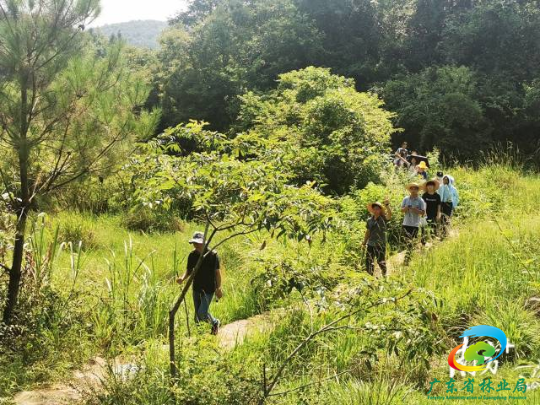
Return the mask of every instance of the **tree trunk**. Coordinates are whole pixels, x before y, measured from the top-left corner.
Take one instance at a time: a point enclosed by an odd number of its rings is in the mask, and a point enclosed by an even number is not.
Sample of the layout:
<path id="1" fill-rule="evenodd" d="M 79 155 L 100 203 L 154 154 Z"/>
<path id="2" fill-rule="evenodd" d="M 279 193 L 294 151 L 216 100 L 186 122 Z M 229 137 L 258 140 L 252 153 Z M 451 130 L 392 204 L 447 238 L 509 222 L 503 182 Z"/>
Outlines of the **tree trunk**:
<path id="1" fill-rule="evenodd" d="M 24 248 L 26 225 L 28 215 L 27 214 L 27 209 L 23 208 L 18 218 L 16 229 L 16 233 L 14 247 L 12 265 L 9 272 L 9 280 L 7 302 L 4 310 L 3 319 L 4 323 L 9 324 L 11 323 L 13 313 L 16 307 L 21 283 L 22 273 L 22 264 L 24 253 Z"/>
<path id="2" fill-rule="evenodd" d="M 28 168 L 29 146 L 27 142 L 27 135 L 29 126 L 28 121 L 28 75 L 24 73 L 21 77 L 21 120 L 20 137 L 18 147 L 18 157 L 20 181 L 20 207 L 16 210 L 17 214 L 17 219 L 15 240 L 12 264 L 9 274 L 8 297 L 3 316 L 3 322 L 10 325 L 13 313 L 16 307 L 21 283 L 22 273 L 22 265 L 24 253 L 24 245 L 26 233 L 26 226 L 30 204 L 29 182 L 28 175 Z"/>

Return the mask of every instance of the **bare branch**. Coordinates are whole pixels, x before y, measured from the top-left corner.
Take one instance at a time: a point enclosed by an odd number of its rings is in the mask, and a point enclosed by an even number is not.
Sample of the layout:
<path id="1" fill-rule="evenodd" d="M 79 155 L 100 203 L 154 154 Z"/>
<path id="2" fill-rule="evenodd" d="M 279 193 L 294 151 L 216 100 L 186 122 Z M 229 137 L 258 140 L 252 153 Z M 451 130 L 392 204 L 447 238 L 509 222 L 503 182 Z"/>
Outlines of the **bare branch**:
<path id="1" fill-rule="evenodd" d="M 337 330 L 342 328 L 334 326 L 339 323 L 354 316 L 361 312 L 366 311 L 391 301 L 384 299 L 379 299 L 370 306 L 361 308 L 346 314 L 324 326 L 309 335 L 295 348 L 283 362 L 271 382 L 266 391 L 266 395 L 269 396 L 272 390 L 273 390 L 280 379 L 285 369 L 289 363 L 299 351 L 309 343 L 316 337 L 321 334 Z M 400 297 L 394 299 L 390 302 L 396 302 L 404 298 L 410 294 L 413 290 L 410 290 Z"/>
<path id="2" fill-rule="evenodd" d="M 227 237 L 214 246 L 214 249 L 216 249 L 223 244 L 230 240 L 239 236 L 242 236 L 251 234 L 256 232 L 260 230 L 257 227 L 256 229 L 252 229 L 247 231 L 239 232 L 233 234 Z"/>
<path id="3" fill-rule="evenodd" d="M 298 387 L 284 391 L 283 391 L 276 393 L 271 393 L 267 395 L 268 397 L 273 396 L 281 396 L 286 395 L 290 393 L 298 391 L 311 386 L 320 384 L 326 381 L 332 380 L 342 375 L 347 374 L 351 372 L 351 370 L 346 370 L 344 371 L 327 378 L 321 379 L 317 381 L 302 385 Z"/>

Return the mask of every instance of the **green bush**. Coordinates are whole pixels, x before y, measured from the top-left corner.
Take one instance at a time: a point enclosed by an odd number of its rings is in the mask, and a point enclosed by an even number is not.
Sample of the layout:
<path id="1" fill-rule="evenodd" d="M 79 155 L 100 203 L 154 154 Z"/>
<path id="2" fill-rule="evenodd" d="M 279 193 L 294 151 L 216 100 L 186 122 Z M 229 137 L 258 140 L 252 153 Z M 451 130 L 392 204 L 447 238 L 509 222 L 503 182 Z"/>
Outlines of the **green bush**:
<path id="1" fill-rule="evenodd" d="M 176 350 L 183 355 L 178 363 L 179 383 L 175 386 L 171 386 L 167 354 L 160 342 L 149 342 L 145 346 L 146 351 L 137 362 L 135 371 L 130 378 L 122 378 L 110 372 L 105 382 L 107 389 L 106 393 L 98 394 L 89 400 L 89 404 L 114 405 L 180 404 L 201 405 L 223 404 L 234 405 L 255 404 L 260 396 L 261 391 L 259 378 L 260 370 L 255 364 L 246 364 L 229 361 L 228 356 L 222 354 L 208 336 L 192 338 L 188 344 L 183 344 Z"/>
<path id="2" fill-rule="evenodd" d="M 136 206 L 122 216 L 122 225 L 126 228 L 133 231 L 139 231 L 147 233 L 156 232 L 174 232 L 181 231 L 185 228 L 183 222 L 167 211 L 145 207 Z"/>
<path id="3" fill-rule="evenodd" d="M 354 80 L 331 74 L 329 69 L 309 67 L 280 75 L 278 89 L 260 96 L 250 92 L 241 97 L 242 104 L 237 129 L 248 133 L 252 137 L 275 141 L 275 148 L 281 149 L 280 158 L 284 172 L 291 173 L 294 184 L 304 184 L 309 181 L 319 182 L 327 193 L 346 194 L 352 187 L 364 187 L 370 180 L 377 182 L 391 134 L 395 132 L 391 122 L 392 114 L 384 109 L 384 102 L 374 94 L 356 92 Z M 263 153 L 254 149 L 250 153 Z"/>
<path id="4" fill-rule="evenodd" d="M 61 214 L 58 220 L 58 238 L 59 242 L 71 243 L 76 246 L 78 246 L 80 242 L 82 250 L 92 250 L 100 247 L 100 244 L 97 238 L 95 229 L 96 225 L 94 220 L 89 216 L 72 213 L 64 213 L 66 214 Z"/>

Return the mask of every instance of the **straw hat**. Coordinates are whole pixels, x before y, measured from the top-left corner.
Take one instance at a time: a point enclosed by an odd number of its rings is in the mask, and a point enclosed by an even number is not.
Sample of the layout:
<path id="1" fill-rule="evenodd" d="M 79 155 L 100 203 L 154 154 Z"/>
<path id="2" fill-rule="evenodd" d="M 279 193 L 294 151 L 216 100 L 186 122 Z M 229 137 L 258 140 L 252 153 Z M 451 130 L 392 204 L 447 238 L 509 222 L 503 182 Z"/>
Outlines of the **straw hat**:
<path id="1" fill-rule="evenodd" d="M 374 214 L 374 206 L 377 206 L 381 208 L 381 214 L 384 215 L 386 214 L 386 210 L 384 206 L 381 202 L 377 201 L 367 205 L 367 207 L 368 211 L 372 214 Z"/>
<path id="2" fill-rule="evenodd" d="M 428 167 L 425 161 L 422 161 L 416 166 L 422 169 L 427 169 Z"/>
<path id="3" fill-rule="evenodd" d="M 427 190 L 427 185 L 431 183 L 432 184 L 434 184 L 434 188 L 436 192 L 440 187 L 440 183 L 438 179 L 436 177 L 425 182 L 422 187 L 424 191 Z"/>
<path id="4" fill-rule="evenodd" d="M 410 193 L 410 189 L 414 187 L 418 188 L 420 190 L 422 187 L 419 183 L 415 182 L 411 182 L 413 183 L 410 183 L 406 185 L 406 188 Z"/>

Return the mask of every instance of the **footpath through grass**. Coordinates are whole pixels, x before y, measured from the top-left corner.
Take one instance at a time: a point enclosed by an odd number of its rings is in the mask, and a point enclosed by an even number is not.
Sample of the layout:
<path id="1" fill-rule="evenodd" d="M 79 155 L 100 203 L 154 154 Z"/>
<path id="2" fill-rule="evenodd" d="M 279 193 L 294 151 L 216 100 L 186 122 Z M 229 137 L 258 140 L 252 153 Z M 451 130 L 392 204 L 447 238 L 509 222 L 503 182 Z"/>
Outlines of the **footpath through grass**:
<path id="1" fill-rule="evenodd" d="M 467 327 L 485 323 L 501 328 L 515 347 L 503 359 L 496 375 L 491 375 L 495 387 L 504 378 L 513 385 L 521 375 L 529 375 L 526 399 L 514 403 L 540 403 L 532 375 L 540 357 L 540 307 L 536 298 L 540 297 L 540 212 L 540 179 L 505 166 L 492 166 L 475 172 L 463 169 L 454 170 L 463 202 L 458 221 L 459 235 L 440 243 L 430 250 L 416 253 L 410 266 L 400 269 L 388 280 L 376 280 L 359 271 L 362 265 L 341 233 L 328 235 L 328 243 L 298 244 L 269 242 L 261 252 L 262 236 L 234 241 L 219 249 L 225 266 L 225 298 L 211 309 L 225 323 L 249 317 L 261 311 L 286 306 L 292 310 L 275 312 L 273 331 L 255 334 L 232 351 L 220 349 L 204 327 L 198 330 L 190 323 L 191 338 L 187 334 L 186 314 L 183 308 L 178 323 L 183 338 L 179 343 L 181 384 L 174 392 L 179 403 L 211 403 L 246 404 L 260 400 L 263 366 L 271 379 L 287 357 L 306 336 L 350 310 L 369 307 L 378 300 L 388 298 L 385 304 L 355 315 L 338 330 L 316 337 L 285 368 L 274 392 L 284 394 L 267 398 L 270 404 L 320 403 L 325 404 L 427 404 L 433 401 L 425 396 L 434 377 L 443 383 L 434 386 L 432 395 L 446 395 L 449 368 L 446 362 L 450 350 L 462 341 L 458 337 Z M 175 404 L 169 385 L 167 357 L 161 346 L 166 342 L 168 308 L 179 290 L 173 279 L 185 269 L 185 259 L 191 248 L 185 241 L 198 226 L 186 223 L 180 233 L 148 235 L 128 232 L 120 226 L 120 218 L 109 216 L 95 217 L 68 213 L 55 215 L 45 228 L 49 239 L 58 223 L 61 240 L 84 240 L 80 257 L 65 247 L 49 270 L 53 292 L 47 317 L 40 317 L 45 326 L 31 343 L 36 346 L 35 356 L 30 349 L 4 368 L 0 380 L 6 394 L 33 383 L 65 378 L 71 369 L 96 354 L 132 356 L 144 371 L 128 381 L 109 376 L 107 395 L 90 398 L 91 403 L 122 404 Z M 456 376 L 456 388 L 462 393 L 464 377 Z M 408 292 L 412 293 L 396 303 L 390 300 Z M 475 375 L 476 387 L 488 375 Z M 457 404 L 486 402 L 452 400 Z M 191 301 L 186 304 L 191 317 Z"/>

